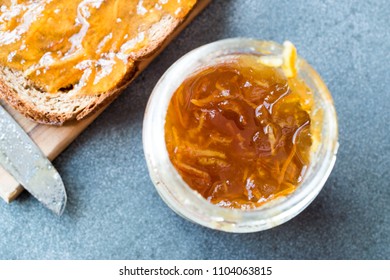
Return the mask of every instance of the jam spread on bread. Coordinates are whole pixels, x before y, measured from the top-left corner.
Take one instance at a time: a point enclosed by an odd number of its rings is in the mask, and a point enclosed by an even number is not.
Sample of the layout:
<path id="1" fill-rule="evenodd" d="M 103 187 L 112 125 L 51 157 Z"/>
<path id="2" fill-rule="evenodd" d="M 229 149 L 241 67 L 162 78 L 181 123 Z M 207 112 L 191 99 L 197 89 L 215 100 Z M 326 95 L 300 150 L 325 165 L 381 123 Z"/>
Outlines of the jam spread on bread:
<path id="1" fill-rule="evenodd" d="M 12 1 L 6 0 L 0 2 L 0 65 L 23 72 L 26 77 L 38 88 L 48 92 L 67 91 L 74 88 L 81 94 L 97 94 L 107 92 L 120 82 L 131 68 L 133 60 L 147 54 L 153 40 L 153 28 L 159 28 L 158 23 L 164 20 L 179 20 L 186 16 L 196 1 L 192 0 L 83 0 L 70 0 Z"/>
<path id="2" fill-rule="evenodd" d="M 185 80 L 173 95 L 168 108 L 165 127 L 165 140 L 171 162 L 188 186 L 200 193 L 204 198 L 216 205 L 229 208 L 250 209 L 256 208 L 273 199 L 287 195 L 293 192 L 302 180 L 310 160 L 309 154 L 312 145 L 310 112 L 313 104 L 313 96 L 306 84 L 287 65 L 288 71 L 280 67 L 271 67 L 260 63 L 257 55 L 242 54 L 228 57 L 218 63 L 209 65 L 201 69 Z M 276 64 L 269 59 L 269 63 Z"/>

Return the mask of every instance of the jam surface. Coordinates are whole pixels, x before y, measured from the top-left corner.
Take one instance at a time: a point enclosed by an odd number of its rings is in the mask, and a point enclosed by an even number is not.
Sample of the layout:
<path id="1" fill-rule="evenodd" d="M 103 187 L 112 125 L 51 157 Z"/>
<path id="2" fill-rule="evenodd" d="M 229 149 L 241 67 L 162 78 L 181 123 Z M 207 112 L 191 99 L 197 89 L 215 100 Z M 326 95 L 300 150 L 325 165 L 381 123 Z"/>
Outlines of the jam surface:
<path id="1" fill-rule="evenodd" d="M 196 0 L 93 0 L 41 0 L 37 1 L 27 0 L 0 0 L 0 65 L 23 71 L 25 76 L 33 82 L 35 86 L 49 92 L 54 92 L 74 88 L 83 93 L 96 93 L 105 92 L 117 84 L 126 73 L 128 65 L 132 63 L 131 55 L 148 45 L 148 31 L 155 24 L 159 22 L 164 15 L 168 14 L 175 18 L 183 18 L 195 4 Z"/>
<path id="2" fill-rule="evenodd" d="M 312 141 L 310 131 L 310 110 L 313 103 L 311 91 L 298 77 L 286 78 L 280 68 L 268 67 L 256 62 L 256 57 L 249 55 L 239 55 L 205 68 L 185 80 L 173 95 L 168 108 L 165 127 L 165 140 L 171 162 L 187 184 L 210 202 L 222 207 L 248 209 L 256 208 L 276 197 L 284 196 L 294 191 L 301 181 L 310 160 L 309 155 Z"/>

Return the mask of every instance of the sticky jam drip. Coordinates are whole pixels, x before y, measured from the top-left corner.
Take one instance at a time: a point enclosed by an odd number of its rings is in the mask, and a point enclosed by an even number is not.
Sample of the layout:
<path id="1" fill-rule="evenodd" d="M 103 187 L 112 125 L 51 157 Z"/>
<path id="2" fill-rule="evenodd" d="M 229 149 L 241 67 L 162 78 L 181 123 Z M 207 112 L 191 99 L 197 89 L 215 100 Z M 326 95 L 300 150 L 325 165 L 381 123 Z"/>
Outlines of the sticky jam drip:
<path id="1" fill-rule="evenodd" d="M 147 47 L 151 36 L 154 24 L 158 23 L 168 15 L 172 18 L 177 19 L 184 18 L 197 0 L 182 1 L 178 0 L 42 0 L 37 1 L 29 0 L 20 1 L 0 0 L 0 65 L 21 71 L 36 87 L 48 92 L 65 91 L 74 88 L 83 93 L 99 93 L 108 91 L 124 77 L 129 66 L 133 62 L 132 57 L 137 56 Z"/>
<path id="2" fill-rule="evenodd" d="M 312 141 L 310 131 L 310 111 L 313 104 L 312 92 L 299 77 L 286 78 L 281 68 L 268 67 L 257 62 L 257 58 L 251 55 L 241 55 L 227 59 L 223 62 L 206 67 L 185 80 L 173 95 L 168 108 L 165 127 L 165 140 L 170 159 L 174 166 L 187 184 L 210 202 L 222 207 L 248 209 L 256 208 L 273 199 L 292 193 L 301 182 L 310 160 L 309 154 Z"/>

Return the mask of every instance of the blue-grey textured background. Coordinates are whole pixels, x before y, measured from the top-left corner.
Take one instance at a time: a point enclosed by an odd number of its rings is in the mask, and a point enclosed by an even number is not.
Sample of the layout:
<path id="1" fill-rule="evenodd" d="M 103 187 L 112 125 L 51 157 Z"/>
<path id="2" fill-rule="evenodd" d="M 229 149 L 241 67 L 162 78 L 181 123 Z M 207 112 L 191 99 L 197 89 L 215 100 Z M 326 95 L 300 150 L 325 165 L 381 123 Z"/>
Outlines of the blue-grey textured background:
<path id="1" fill-rule="evenodd" d="M 390 259 L 390 127 L 390 68 L 390 6 L 387 0 L 360 1 L 313 0 L 309 1 L 216 0 L 193 21 L 190 25 L 108 109 L 54 162 L 66 185 L 69 199 L 65 213 L 61 218 L 57 218 L 26 193 L 9 206 L 0 200 L 0 259 L 280 259 Z M 149 178 L 143 154 L 141 136 L 143 113 L 150 93 L 161 75 L 178 58 L 195 47 L 220 39 L 239 36 L 252 37 L 283 42 L 286 38 L 295 43 L 299 52 L 323 77 L 334 97 L 339 119 L 340 146 L 337 163 L 323 190 L 312 204 L 296 218 L 276 228 L 262 232 L 247 234 L 232 234 L 215 231 L 193 224 L 176 215 L 162 202 Z"/>

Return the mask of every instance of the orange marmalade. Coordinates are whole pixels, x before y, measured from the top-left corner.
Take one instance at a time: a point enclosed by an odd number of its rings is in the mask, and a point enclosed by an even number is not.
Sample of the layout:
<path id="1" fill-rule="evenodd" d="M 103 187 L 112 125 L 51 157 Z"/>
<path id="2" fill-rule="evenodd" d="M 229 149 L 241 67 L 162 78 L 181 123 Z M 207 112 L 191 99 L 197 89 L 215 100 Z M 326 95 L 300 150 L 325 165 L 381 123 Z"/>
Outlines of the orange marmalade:
<path id="1" fill-rule="evenodd" d="M 298 76 L 287 77 L 280 67 L 266 66 L 258 62 L 258 56 L 243 54 L 230 57 L 200 70 L 185 80 L 173 95 L 168 108 L 165 127 L 165 140 L 169 156 L 172 163 L 187 184 L 212 203 L 222 207 L 246 209 L 256 208 L 273 199 L 292 193 L 302 180 L 310 159 L 309 157 L 312 140 L 310 132 L 310 111 L 313 104 L 312 92 Z"/>
<path id="2" fill-rule="evenodd" d="M 6 66 L 12 69 L 21 71 L 36 87 L 48 92 L 66 91 L 73 88 L 82 93 L 99 93 L 108 91 L 122 79 L 133 62 L 132 56 L 136 56 L 149 46 L 150 36 L 155 34 L 159 27 L 153 27 L 168 16 L 171 20 L 168 25 L 173 24 L 175 20 L 184 18 L 197 0 L 65 0 L 42 0 L 38 1 L 26 0 L 0 0 L 0 66 Z"/>

